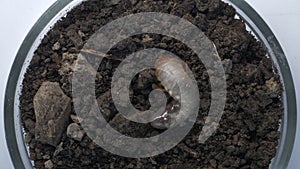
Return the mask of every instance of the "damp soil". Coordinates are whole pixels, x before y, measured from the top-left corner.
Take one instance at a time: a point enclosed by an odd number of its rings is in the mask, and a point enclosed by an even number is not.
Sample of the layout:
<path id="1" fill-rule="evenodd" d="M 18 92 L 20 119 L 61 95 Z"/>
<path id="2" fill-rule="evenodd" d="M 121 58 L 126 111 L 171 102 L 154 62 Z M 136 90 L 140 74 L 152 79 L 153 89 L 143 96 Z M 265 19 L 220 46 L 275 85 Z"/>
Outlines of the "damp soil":
<path id="1" fill-rule="evenodd" d="M 38 169 L 47 168 L 77 168 L 105 169 L 134 168 L 144 168 L 173 169 L 192 168 L 223 169 L 227 168 L 252 169 L 268 168 L 272 159 L 276 154 L 276 148 L 281 134 L 278 130 L 283 113 L 283 104 L 281 98 L 282 88 L 279 76 L 265 48 L 251 33 L 246 30 L 245 23 L 236 17 L 236 10 L 231 6 L 218 0 L 200 0 L 152 1 L 130 0 L 94 1 L 85 2 L 71 10 L 66 17 L 57 22 L 42 40 L 32 59 L 24 77 L 20 101 L 21 119 L 25 132 L 25 141 L 29 148 L 30 159 L 34 162 L 34 167 Z M 201 98 L 199 111 L 196 123 L 188 134 L 177 146 L 162 154 L 147 158 L 128 158 L 118 156 L 106 151 L 91 140 L 86 134 L 74 137 L 74 132 L 66 130 L 70 125 L 75 126 L 75 130 L 80 128 L 80 119 L 77 119 L 73 106 L 71 106 L 68 119 L 60 126 L 63 130 L 57 144 L 48 144 L 39 140 L 35 133 L 37 129 L 34 98 L 42 84 L 49 81 L 58 83 L 63 92 L 67 97 L 72 98 L 71 85 L 72 69 L 80 51 L 91 35 L 100 28 L 111 21 L 129 14 L 149 11 L 168 13 L 184 18 L 200 28 L 215 45 L 225 68 L 227 88 L 227 98 L 223 114 L 217 130 L 205 143 L 199 143 L 198 139 L 200 132 L 207 117 L 211 102 L 210 97 L 211 91 L 208 74 L 203 64 L 192 50 L 181 42 L 171 37 L 155 34 L 144 34 L 130 37 L 120 42 L 109 51 L 109 55 L 114 57 L 105 57 L 99 66 L 96 77 L 96 97 L 104 117 L 110 125 L 121 133 L 133 137 L 148 137 L 160 134 L 162 130 L 157 129 L 148 124 L 141 124 L 128 121 L 117 111 L 111 98 L 110 85 L 113 73 L 124 58 L 134 52 L 149 48 L 158 48 L 166 50 L 175 54 L 185 61 L 193 73 L 197 82 Z M 148 96 L 151 91 L 161 85 L 157 78 L 153 69 L 147 69 L 135 76 L 131 83 L 130 90 L 131 103 L 139 110 L 147 110 L 150 106 Z M 93 62 L 98 56 L 90 53 L 88 62 Z"/>

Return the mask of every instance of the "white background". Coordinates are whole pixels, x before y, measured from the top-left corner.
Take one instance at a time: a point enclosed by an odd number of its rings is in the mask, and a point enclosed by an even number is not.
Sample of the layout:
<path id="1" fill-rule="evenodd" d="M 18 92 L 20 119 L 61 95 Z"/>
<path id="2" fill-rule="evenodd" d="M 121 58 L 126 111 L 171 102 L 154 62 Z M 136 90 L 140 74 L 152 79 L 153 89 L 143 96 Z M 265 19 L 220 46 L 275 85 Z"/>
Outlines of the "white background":
<path id="1" fill-rule="evenodd" d="M 3 114 L 3 110 L 5 87 L 13 60 L 23 40 L 33 25 L 42 14 L 55 0 L 32 0 L 28 1 L 22 0 L 2 0 L 0 8 L 0 49 L 1 53 L 0 72 L 0 163 L 1 169 L 8 169 L 13 168 L 8 152 L 4 135 Z M 300 75 L 296 76 L 300 71 L 300 1 L 296 0 L 247 0 L 265 20 L 271 28 L 277 38 L 280 42 L 288 59 L 291 70 L 293 75 L 295 86 L 298 86 L 297 92 L 298 100 L 297 104 L 298 110 L 298 123 L 300 122 L 300 98 Z M 298 169 L 300 166 L 300 125 L 298 124 L 298 131 L 296 138 L 296 146 L 294 150 L 288 169 Z"/>

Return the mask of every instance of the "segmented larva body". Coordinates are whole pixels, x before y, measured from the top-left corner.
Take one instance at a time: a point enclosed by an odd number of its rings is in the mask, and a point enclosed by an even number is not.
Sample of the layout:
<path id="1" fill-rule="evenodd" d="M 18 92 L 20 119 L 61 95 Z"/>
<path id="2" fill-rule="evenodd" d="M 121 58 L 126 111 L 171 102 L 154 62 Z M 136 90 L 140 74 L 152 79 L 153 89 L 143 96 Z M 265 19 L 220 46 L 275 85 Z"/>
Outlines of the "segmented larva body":
<path id="1" fill-rule="evenodd" d="M 172 107 L 171 111 L 167 112 L 160 116 L 155 119 L 151 124 L 153 127 L 161 129 L 166 129 L 176 121 L 176 119 L 179 119 L 185 116 L 185 112 L 188 112 L 192 110 L 186 110 L 190 107 L 189 105 L 195 103 L 186 98 L 189 98 L 196 101 L 198 99 L 192 99 L 195 95 L 195 88 L 198 89 L 196 84 L 191 77 L 193 75 L 187 71 L 188 69 L 184 62 L 180 60 L 173 57 L 167 56 L 162 56 L 156 61 L 155 66 L 156 70 L 155 74 L 158 79 L 167 92 L 176 100 L 180 103 L 180 112 L 177 110 L 172 110 L 177 108 Z M 191 86 L 192 90 L 189 90 Z M 179 106 L 178 104 L 174 107 Z"/>
<path id="2" fill-rule="evenodd" d="M 156 69 L 156 76 L 161 83 L 165 89 L 174 99 L 179 100 L 180 100 L 180 93 L 179 89 L 177 85 L 178 80 L 180 80 L 184 78 L 186 78 L 187 74 L 185 71 L 185 65 L 179 61 L 179 60 L 172 57 L 167 56 L 163 56 L 165 57 L 162 57 L 157 60 L 155 65 Z"/>

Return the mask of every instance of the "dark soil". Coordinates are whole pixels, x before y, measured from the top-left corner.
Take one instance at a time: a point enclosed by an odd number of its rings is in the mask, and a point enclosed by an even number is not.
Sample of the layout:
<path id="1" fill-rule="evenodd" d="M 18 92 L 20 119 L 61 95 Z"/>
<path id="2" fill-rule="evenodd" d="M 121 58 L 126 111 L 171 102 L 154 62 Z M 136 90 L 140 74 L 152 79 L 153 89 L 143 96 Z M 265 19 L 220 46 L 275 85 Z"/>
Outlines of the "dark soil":
<path id="1" fill-rule="evenodd" d="M 25 140 L 30 149 L 30 159 L 34 161 L 35 168 L 89 168 L 93 169 L 104 168 L 146 168 L 172 169 L 193 168 L 220 168 L 259 169 L 268 168 L 272 158 L 276 155 L 276 149 L 280 135 L 278 129 L 283 112 L 283 107 L 281 98 L 282 88 L 277 74 L 271 60 L 266 54 L 266 50 L 262 44 L 246 30 L 243 20 L 235 19 L 236 12 L 234 8 L 218 0 L 183 0 L 167 1 L 163 0 L 155 1 L 146 0 L 94 1 L 85 2 L 68 13 L 67 17 L 60 20 L 44 38 L 35 53 L 25 75 L 22 93 L 20 99 L 21 119 L 26 132 Z M 36 120 L 33 102 L 34 97 L 42 83 L 46 81 L 58 82 L 64 93 L 71 98 L 71 86 L 70 80 L 72 63 L 76 60 L 77 54 L 91 35 L 102 26 L 119 17 L 144 11 L 161 12 L 168 13 L 185 18 L 200 28 L 213 41 L 224 64 L 232 61 L 232 68 L 228 66 L 226 71 L 227 85 L 227 97 L 225 109 L 218 130 L 203 144 L 199 144 L 197 140 L 209 109 L 210 101 L 210 89 L 209 78 L 204 66 L 190 49 L 182 43 L 170 37 L 154 34 L 145 34 L 129 38 L 117 44 L 109 53 L 117 58 L 105 58 L 99 67 L 96 82 L 96 94 L 99 105 L 103 108 L 104 117 L 115 129 L 124 134 L 136 137 L 148 137 L 163 132 L 148 125 L 142 125 L 128 121 L 118 113 L 111 99 L 110 92 L 110 82 L 114 71 L 127 55 L 140 50 L 153 47 L 164 49 L 175 54 L 185 61 L 194 74 L 198 84 L 201 101 L 198 119 L 193 128 L 181 143 L 165 153 L 149 158 L 134 159 L 122 157 L 109 153 L 98 146 L 86 135 L 79 141 L 68 137 L 66 127 L 70 124 L 76 122 L 74 108 L 62 135 L 60 143 L 56 146 L 41 143 L 34 137 Z M 144 110 L 149 109 L 148 95 L 155 87 L 160 85 L 154 74 L 154 69 L 142 71 L 131 83 L 131 102 L 137 109 Z"/>

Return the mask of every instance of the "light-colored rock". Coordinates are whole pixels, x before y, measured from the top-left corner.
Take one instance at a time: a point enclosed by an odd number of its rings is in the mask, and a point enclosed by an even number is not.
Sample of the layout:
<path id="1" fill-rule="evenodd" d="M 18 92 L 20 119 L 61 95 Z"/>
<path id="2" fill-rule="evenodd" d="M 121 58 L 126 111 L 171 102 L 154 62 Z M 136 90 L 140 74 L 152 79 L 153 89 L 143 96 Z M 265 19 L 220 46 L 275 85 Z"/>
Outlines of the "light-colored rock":
<path id="1" fill-rule="evenodd" d="M 80 141 L 81 141 L 85 133 L 78 124 L 74 123 L 72 123 L 68 126 L 67 131 L 67 136 L 75 140 Z"/>
<path id="2" fill-rule="evenodd" d="M 71 116 L 70 116 L 73 122 L 78 123 L 78 124 L 82 122 L 82 119 L 76 115 L 71 114 Z"/>
<path id="3" fill-rule="evenodd" d="M 280 83 L 275 80 L 273 76 L 272 78 L 266 81 L 266 85 L 268 90 L 268 92 L 271 96 L 272 97 L 278 97 L 280 94 L 282 90 L 281 91 L 281 87 Z"/>
<path id="4" fill-rule="evenodd" d="M 35 139 L 43 143 L 53 145 L 51 146 L 56 146 L 60 141 L 61 136 L 64 130 L 70 114 L 71 108 L 71 99 L 64 94 L 57 82 L 44 82 L 41 86 L 38 91 L 34 97 L 34 102 L 33 100 L 35 114 L 36 118 L 35 131 Z"/>
<path id="5" fill-rule="evenodd" d="M 51 160 L 47 160 L 44 164 L 46 169 L 52 169 L 54 166 L 52 161 Z"/>
<path id="6" fill-rule="evenodd" d="M 57 42 L 52 46 L 52 50 L 59 50 L 61 47 L 60 43 L 58 42 Z"/>

